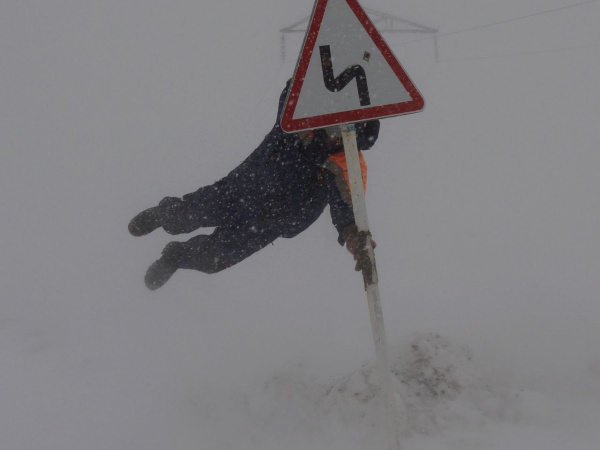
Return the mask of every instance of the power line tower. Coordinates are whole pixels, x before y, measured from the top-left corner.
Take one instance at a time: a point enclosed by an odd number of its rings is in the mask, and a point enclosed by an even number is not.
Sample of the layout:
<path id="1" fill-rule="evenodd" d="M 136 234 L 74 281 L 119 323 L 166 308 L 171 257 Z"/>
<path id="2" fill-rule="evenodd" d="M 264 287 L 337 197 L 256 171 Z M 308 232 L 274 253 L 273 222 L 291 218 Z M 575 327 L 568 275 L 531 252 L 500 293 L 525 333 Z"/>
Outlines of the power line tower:
<path id="1" fill-rule="evenodd" d="M 373 9 L 364 7 L 365 12 L 368 14 L 371 20 L 377 27 L 378 31 L 383 33 L 404 34 L 428 34 L 432 36 L 434 45 L 435 61 L 439 61 L 438 45 L 437 36 L 438 30 L 433 28 L 429 27 L 401 18 L 392 15 L 387 13 L 377 11 Z M 301 33 L 306 33 L 306 25 L 310 19 L 309 16 L 284 28 L 280 29 L 281 37 L 281 52 L 282 62 L 285 62 L 286 56 L 286 34 Z"/>

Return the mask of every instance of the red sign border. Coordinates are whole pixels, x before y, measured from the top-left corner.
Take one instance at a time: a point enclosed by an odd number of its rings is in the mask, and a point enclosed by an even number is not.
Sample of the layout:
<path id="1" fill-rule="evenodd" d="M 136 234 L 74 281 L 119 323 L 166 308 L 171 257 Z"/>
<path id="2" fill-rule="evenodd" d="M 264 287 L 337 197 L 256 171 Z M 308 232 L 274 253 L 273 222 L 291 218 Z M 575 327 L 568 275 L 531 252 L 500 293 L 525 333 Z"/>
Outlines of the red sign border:
<path id="1" fill-rule="evenodd" d="M 388 63 L 411 97 L 411 101 L 385 105 L 377 106 L 299 119 L 293 119 L 293 117 L 320 29 L 325 11 L 329 0 L 317 0 L 303 46 L 301 54 L 287 99 L 281 121 L 281 128 L 288 133 L 306 130 L 322 128 L 334 125 L 387 117 L 418 112 L 424 108 L 424 100 L 381 35 L 365 12 L 356 0 L 345 0 Z"/>

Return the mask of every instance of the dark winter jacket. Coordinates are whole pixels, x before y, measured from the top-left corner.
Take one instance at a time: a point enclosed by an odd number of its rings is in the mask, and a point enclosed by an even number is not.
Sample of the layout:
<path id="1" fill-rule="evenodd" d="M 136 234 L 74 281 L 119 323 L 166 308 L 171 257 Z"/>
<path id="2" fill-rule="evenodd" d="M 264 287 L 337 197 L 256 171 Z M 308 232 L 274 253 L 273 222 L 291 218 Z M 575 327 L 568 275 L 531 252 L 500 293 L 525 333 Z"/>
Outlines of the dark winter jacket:
<path id="1" fill-rule="evenodd" d="M 325 130 L 316 130 L 311 143 L 305 146 L 297 135 L 284 133 L 280 126 L 280 120 L 290 81 L 280 96 L 278 114 L 276 124 L 258 147 L 237 167 L 224 178 L 216 183 L 236 210 L 235 215 L 240 222 L 256 224 L 268 223 L 271 228 L 274 224 L 282 237 L 291 238 L 308 228 L 322 213 L 329 203 L 333 222 L 340 235 L 340 244 L 343 228 L 355 222 L 351 204 L 340 193 L 339 172 L 338 181 L 327 160 L 331 155 L 343 151 L 343 144 L 328 142 Z M 358 148 L 362 150 L 370 149 L 377 139 L 379 130 L 379 121 L 375 120 L 356 124 Z"/>

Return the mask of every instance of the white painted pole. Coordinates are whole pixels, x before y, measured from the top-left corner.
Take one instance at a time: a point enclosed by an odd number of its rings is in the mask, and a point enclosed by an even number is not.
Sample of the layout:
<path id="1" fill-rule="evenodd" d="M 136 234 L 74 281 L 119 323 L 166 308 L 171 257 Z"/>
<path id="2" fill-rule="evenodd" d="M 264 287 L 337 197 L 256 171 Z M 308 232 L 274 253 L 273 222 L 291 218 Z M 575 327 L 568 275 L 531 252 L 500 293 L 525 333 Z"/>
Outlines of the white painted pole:
<path id="1" fill-rule="evenodd" d="M 385 418 L 390 450 L 400 450 L 400 418 L 397 400 L 397 394 L 394 389 L 392 382 L 388 353 L 387 342 L 384 327 L 382 310 L 378 285 L 378 278 L 372 242 L 368 237 L 367 242 L 367 250 L 369 257 L 369 267 L 363 270 L 363 275 L 368 302 L 373 335 L 376 352 L 376 361 L 379 374 L 381 395 L 385 409 Z M 355 223 L 359 231 L 368 233 L 369 229 L 364 191 L 356 138 L 356 130 L 353 124 L 341 125 L 346 160 L 348 168 Z"/>

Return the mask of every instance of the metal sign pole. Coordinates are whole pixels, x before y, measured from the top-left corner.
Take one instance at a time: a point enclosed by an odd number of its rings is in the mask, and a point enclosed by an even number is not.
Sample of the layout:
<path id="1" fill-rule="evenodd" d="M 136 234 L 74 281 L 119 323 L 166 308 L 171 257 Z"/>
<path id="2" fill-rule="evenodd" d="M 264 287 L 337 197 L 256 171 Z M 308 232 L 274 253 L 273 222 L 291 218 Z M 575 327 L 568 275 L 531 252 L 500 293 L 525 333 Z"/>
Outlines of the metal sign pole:
<path id="1" fill-rule="evenodd" d="M 381 394 L 385 408 L 385 418 L 390 450 L 400 450 L 400 419 L 396 393 L 392 385 L 391 372 L 389 361 L 387 343 L 384 327 L 382 310 L 378 285 L 378 279 L 372 242 L 368 237 L 366 246 L 369 257 L 368 267 L 363 269 L 363 277 L 367 294 L 372 329 L 376 352 L 376 361 L 379 374 Z M 356 130 L 353 124 L 341 125 L 349 178 L 355 222 L 359 232 L 369 232 L 365 198 L 356 139 Z"/>

